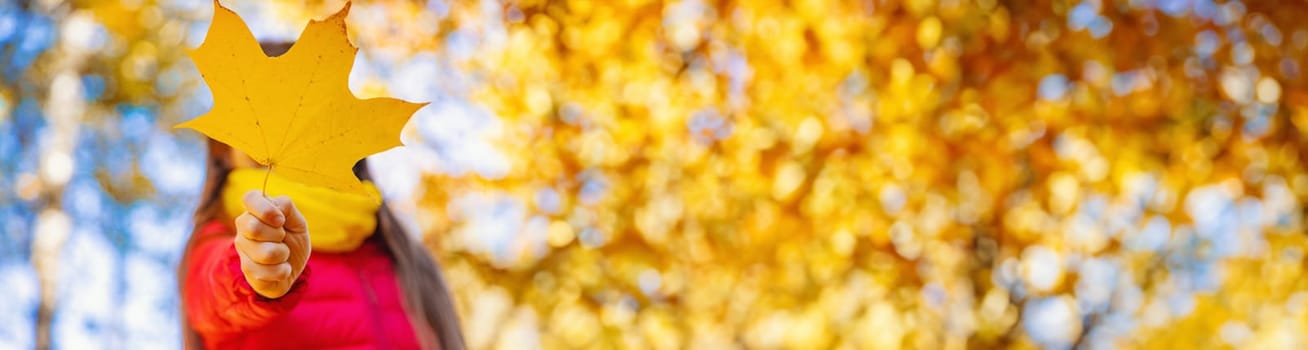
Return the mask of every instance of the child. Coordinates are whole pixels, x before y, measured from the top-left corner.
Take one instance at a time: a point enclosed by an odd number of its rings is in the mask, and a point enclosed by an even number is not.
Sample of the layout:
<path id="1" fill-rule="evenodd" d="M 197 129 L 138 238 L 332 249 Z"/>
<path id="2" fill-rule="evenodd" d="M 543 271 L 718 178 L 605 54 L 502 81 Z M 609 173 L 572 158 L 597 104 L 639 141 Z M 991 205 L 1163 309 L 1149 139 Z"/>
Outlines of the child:
<path id="1" fill-rule="evenodd" d="M 274 170 L 266 188 L 270 194 L 290 194 L 269 198 L 260 193 L 266 171 L 247 155 L 210 139 L 205 189 L 195 215 L 195 227 L 178 270 L 186 347 L 215 349 L 246 348 L 292 349 L 312 348 L 461 349 L 465 347 L 452 300 L 433 258 L 401 228 L 388 206 L 365 196 L 302 185 L 279 178 Z M 364 160 L 355 165 L 354 173 L 376 195 Z M 265 45 L 265 51 L 284 51 L 288 45 Z"/>

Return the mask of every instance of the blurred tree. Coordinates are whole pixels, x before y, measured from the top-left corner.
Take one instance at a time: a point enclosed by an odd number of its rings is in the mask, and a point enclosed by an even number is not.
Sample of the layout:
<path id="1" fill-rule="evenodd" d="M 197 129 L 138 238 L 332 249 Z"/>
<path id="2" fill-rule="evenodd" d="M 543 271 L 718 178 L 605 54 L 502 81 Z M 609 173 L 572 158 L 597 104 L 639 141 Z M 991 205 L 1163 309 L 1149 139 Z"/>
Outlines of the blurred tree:
<path id="1" fill-rule="evenodd" d="M 201 162 L 160 158 L 160 152 L 176 152 L 179 148 L 200 149 L 198 143 L 180 145 L 164 131 L 167 123 L 153 124 L 161 108 L 172 116 L 184 116 L 182 100 L 194 98 L 181 93 L 195 88 L 183 84 L 182 48 L 186 47 L 187 26 L 199 16 L 181 3 L 76 1 L 72 2 L 0 2 L 0 43 L 3 48 L 4 83 L 0 88 L 0 128 L 4 145 L 0 147 L 0 184 L 5 190 L 0 200 L 5 222 L 4 258 L 30 259 L 39 287 L 31 334 L 4 334 L 17 348 L 84 347 L 104 342 L 104 334 L 137 334 L 119 345 L 131 347 L 147 335 L 136 331 L 152 321 L 175 323 L 176 318 L 156 320 L 140 314 L 123 321 L 110 312 L 113 303 L 129 311 L 164 309 L 173 291 L 158 289 L 157 280 L 124 285 L 123 280 L 140 279 L 143 269 L 167 269 L 166 263 L 180 253 L 177 238 L 159 237 L 141 227 L 167 231 L 187 215 L 188 208 L 174 203 L 193 201 L 194 190 L 187 187 L 186 170 L 198 170 Z M 26 302 L 22 296 L 27 280 L 17 277 L 19 294 L 10 300 L 19 316 L 25 313 Z M 153 331 L 153 336 L 177 335 L 175 331 Z M 149 236 L 150 240 L 136 240 L 139 235 Z"/>
<path id="2" fill-rule="evenodd" d="M 1137 348 L 1169 347 L 1305 348 L 1308 320 L 1303 203 L 1308 199 L 1308 97 L 1303 74 L 1308 26 L 1298 19 L 1308 6 L 1296 1 L 995 1 L 991 0 L 821 1 L 377 1 L 357 2 L 349 23 L 361 54 L 352 88 L 364 97 L 386 90 L 413 100 L 433 101 L 408 131 L 410 159 L 391 161 L 386 176 L 421 170 L 423 178 L 390 194 L 418 191 L 415 205 L 404 201 L 455 288 L 471 345 L 477 348 L 825 348 Z M 178 241 L 158 240 L 186 230 L 186 204 L 198 190 L 200 142 L 164 129 L 207 108 L 209 97 L 181 50 L 198 44 L 211 5 L 206 2 L 42 2 L 0 6 L 0 35 L 5 80 L 0 89 L 0 136 L 0 204 L 7 234 L 0 265 L 10 256 L 33 260 L 41 280 L 41 329 L 70 348 L 95 343 L 124 326 L 127 339 L 177 336 L 152 332 L 137 318 L 119 325 L 106 304 L 175 311 L 175 301 L 154 297 L 173 283 L 141 278 L 176 258 Z M 241 13 L 257 12 L 257 35 L 290 34 L 341 5 L 338 0 L 274 3 L 223 1 Z M 60 269 L 122 275 L 120 279 L 83 281 Z"/>
<path id="3" fill-rule="evenodd" d="M 940 348 L 1018 346 L 1117 348 L 1121 346 L 1299 344 L 1304 324 L 1302 271 L 1305 129 L 1302 68 L 1308 33 L 1293 14 L 1308 9 L 1298 3 L 1070 1 L 884 1 L 631 1 L 559 1 L 455 2 L 442 25 L 448 38 L 479 30 L 475 52 L 447 57 L 476 81 L 466 95 L 506 122 L 497 146 L 513 164 L 501 177 L 431 176 L 422 206 L 433 218 L 426 226 L 463 299 L 475 346 L 490 347 L 522 321 L 543 331 L 538 341 L 546 347 L 771 347 Z M 465 213 L 459 198 L 491 192 L 523 207 L 513 243 L 488 249 L 470 241 L 483 234 L 476 214 Z"/>

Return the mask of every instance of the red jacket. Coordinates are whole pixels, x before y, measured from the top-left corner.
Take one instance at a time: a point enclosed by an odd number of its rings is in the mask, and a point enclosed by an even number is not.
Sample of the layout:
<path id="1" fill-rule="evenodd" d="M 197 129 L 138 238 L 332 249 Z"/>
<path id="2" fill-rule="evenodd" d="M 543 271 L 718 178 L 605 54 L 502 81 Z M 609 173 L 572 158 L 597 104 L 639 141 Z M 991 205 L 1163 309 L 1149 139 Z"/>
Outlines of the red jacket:
<path id="1" fill-rule="evenodd" d="M 275 300 L 257 295 L 241 273 L 240 261 L 233 244 L 233 230 L 225 224 L 212 222 L 202 228 L 190 253 L 185 279 L 185 306 L 187 322 L 202 338 L 206 349 L 293 349 L 316 348 L 351 349 L 418 349 L 419 344 L 404 309 L 401 291 L 389 256 L 378 239 L 370 239 L 355 251 L 338 254 L 313 252 L 303 273 L 287 294 Z"/>

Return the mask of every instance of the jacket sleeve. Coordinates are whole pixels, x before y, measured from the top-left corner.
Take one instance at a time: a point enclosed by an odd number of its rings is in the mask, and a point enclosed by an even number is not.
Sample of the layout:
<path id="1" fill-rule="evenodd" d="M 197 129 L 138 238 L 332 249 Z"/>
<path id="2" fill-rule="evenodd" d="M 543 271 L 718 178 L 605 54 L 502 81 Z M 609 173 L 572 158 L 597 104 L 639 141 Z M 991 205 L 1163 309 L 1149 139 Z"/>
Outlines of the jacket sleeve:
<path id="1" fill-rule="evenodd" d="M 190 249 L 185 274 L 185 288 L 183 300 L 188 324 L 198 333 L 205 336 L 219 336 L 259 328 L 285 314 L 295 307 L 303 296 L 310 274 L 308 266 L 285 296 L 274 299 L 266 298 L 257 294 L 245 279 L 240 266 L 240 258 L 235 250 L 230 230 L 218 224 L 211 224 L 195 234 L 201 235 Z"/>

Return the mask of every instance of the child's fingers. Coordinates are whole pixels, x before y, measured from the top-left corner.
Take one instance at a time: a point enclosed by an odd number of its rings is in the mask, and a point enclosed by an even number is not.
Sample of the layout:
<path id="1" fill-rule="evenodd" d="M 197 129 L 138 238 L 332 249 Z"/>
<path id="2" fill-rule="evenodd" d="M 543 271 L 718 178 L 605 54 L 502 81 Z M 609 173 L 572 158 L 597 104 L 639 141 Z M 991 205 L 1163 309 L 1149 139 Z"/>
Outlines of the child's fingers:
<path id="1" fill-rule="evenodd" d="M 275 227 L 281 227 L 285 222 L 285 217 L 272 201 L 267 198 L 263 197 L 262 193 L 256 190 L 251 190 L 244 195 L 243 200 L 243 204 L 246 211 L 267 225 Z"/>
<path id="2" fill-rule="evenodd" d="M 235 240 L 236 248 L 242 252 L 254 262 L 261 264 L 276 264 L 288 261 L 290 253 L 288 246 L 284 243 L 262 242 L 249 240 L 242 236 L 238 236 Z"/>
<path id="3" fill-rule="evenodd" d="M 274 264 L 260 264 L 255 262 L 243 253 L 239 253 L 242 262 L 241 267 L 248 280 L 255 280 L 267 282 L 279 282 L 287 280 L 291 277 L 292 270 L 290 264 L 285 262 Z"/>
<path id="4" fill-rule="evenodd" d="M 307 232 L 307 223 L 305 219 L 288 196 L 283 196 L 274 197 L 272 201 L 279 211 L 281 211 L 286 219 L 285 219 L 283 227 L 287 232 L 302 233 Z"/>
<path id="5" fill-rule="evenodd" d="M 280 290 L 279 286 L 284 282 L 273 282 L 254 279 L 247 279 L 247 281 L 254 290 L 261 296 L 268 298 L 280 298 L 285 292 Z"/>
<path id="6" fill-rule="evenodd" d="M 238 235 L 252 241 L 263 242 L 283 242 L 285 235 L 285 231 L 278 227 L 270 226 L 258 219 L 252 214 L 247 212 L 238 216 L 234 223 Z"/>

